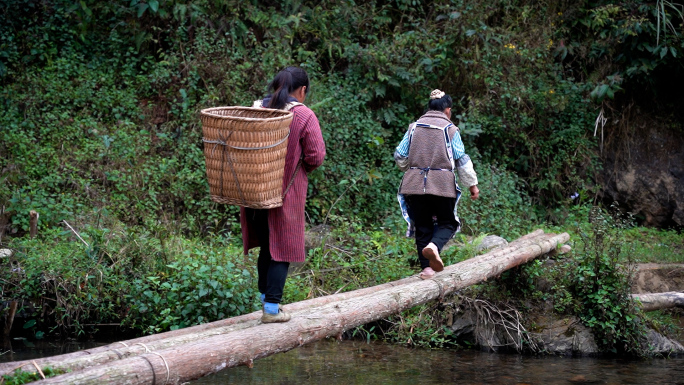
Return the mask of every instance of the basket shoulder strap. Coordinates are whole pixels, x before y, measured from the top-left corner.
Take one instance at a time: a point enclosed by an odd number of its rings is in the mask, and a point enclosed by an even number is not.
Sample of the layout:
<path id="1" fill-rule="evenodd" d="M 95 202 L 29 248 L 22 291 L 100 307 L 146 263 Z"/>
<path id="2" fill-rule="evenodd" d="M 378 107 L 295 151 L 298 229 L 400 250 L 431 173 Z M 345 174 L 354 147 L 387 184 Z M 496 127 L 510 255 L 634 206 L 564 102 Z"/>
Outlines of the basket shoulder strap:
<path id="1" fill-rule="evenodd" d="M 298 173 L 301 168 L 303 160 L 303 153 L 299 160 L 294 172 L 288 184 L 284 193 L 283 194 L 283 200 L 289 191 L 294 182 L 296 177 Z"/>
<path id="2" fill-rule="evenodd" d="M 284 193 L 283 194 L 283 200 L 289 191 L 294 182 L 297 175 L 302 166 L 303 158 L 303 153 L 298 162 L 294 172 L 288 184 Z M 284 108 L 286 111 L 290 111 L 295 107 L 300 105 L 304 105 L 303 103 L 297 102 L 288 102 Z"/>

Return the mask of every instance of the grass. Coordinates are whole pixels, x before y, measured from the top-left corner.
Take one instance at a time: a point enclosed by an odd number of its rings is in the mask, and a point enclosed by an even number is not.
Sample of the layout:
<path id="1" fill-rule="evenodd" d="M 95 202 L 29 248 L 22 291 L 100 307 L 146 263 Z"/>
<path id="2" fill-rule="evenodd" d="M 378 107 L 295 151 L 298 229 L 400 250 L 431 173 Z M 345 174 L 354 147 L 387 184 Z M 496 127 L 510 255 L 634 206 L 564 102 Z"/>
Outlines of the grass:
<path id="1" fill-rule="evenodd" d="M 634 261 L 642 263 L 684 263 L 684 233 L 679 233 L 673 230 L 660 230 L 651 228 L 639 227 L 635 227 L 625 231 L 626 240 L 634 246 Z"/>

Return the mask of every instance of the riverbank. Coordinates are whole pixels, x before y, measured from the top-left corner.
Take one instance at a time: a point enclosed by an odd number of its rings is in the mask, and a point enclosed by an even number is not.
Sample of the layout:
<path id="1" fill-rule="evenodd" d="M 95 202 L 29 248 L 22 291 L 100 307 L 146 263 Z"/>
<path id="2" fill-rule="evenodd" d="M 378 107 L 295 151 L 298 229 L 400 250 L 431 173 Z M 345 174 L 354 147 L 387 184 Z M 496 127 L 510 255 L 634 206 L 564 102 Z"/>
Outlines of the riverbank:
<path id="1" fill-rule="evenodd" d="M 450 298 L 444 306 L 451 308 L 446 317 L 445 328 L 456 337 L 460 344 L 474 347 L 482 351 L 510 353 L 524 351 L 537 354 L 579 357 L 593 357 L 612 354 L 610 351 L 602 351 L 592 329 L 583 324 L 582 320 L 576 315 L 554 311 L 553 303 L 548 301 L 520 301 L 513 298 L 503 304 L 494 300 L 489 300 L 478 293 L 478 289 L 466 290 L 460 297 Z M 664 357 L 684 355 L 684 308 L 672 308 L 643 314 L 645 325 L 644 334 L 640 340 L 646 355 Z M 684 292 L 684 264 L 637 264 L 631 287 L 632 293 L 654 293 L 674 291 Z M 539 277 L 535 284 L 545 290 L 550 290 L 552 286 L 547 278 Z M 521 330 L 528 334 L 527 340 L 519 337 Z M 527 343 L 520 348 L 515 343 Z"/>
<path id="2" fill-rule="evenodd" d="M 228 238 L 204 240 L 169 237 L 162 242 L 144 244 L 140 238 L 132 240 L 137 249 L 120 252 L 131 245 L 130 238 L 120 238 L 115 230 L 99 245 L 100 260 L 87 259 L 89 249 L 74 239 L 46 238 L 36 240 L 14 239 L 14 255 L 0 259 L 1 267 L 10 272 L 10 285 L 5 285 L 3 301 L 22 300 L 12 331 L 12 337 L 21 336 L 31 339 L 56 336 L 85 338 L 109 331 L 143 334 L 164 331 L 208 322 L 258 309 L 254 267 L 250 262 L 253 256 L 242 257 L 238 240 Z M 379 229 L 372 231 L 343 227 L 319 226 L 309 230 L 307 237 L 307 264 L 293 267 L 285 291 L 285 303 L 371 286 L 403 278 L 416 273 L 413 240 L 404 238 L 396 232 Z M 589 230 L 589 222 L 580 222 L 572 233 L 573 252 L 565 256 L 540 259 L 462 294 L 467 298 L 486 301 L 497 306 L 512 306 L 522 313 L 522 324 L 528 331 L 538 332 L 546 326 L 532 316 L 536 313 L 544 315 L 554 314 L 562 319 L 581 316 L 589 310 L 583 306 L 591 300 L 581 296 L 572 280 L 582 266 L 587 267 L 586 248 L 581 233 Z M 348 337 L 365 336 L 411 346 L 438 347 L 466 347 L 475 344 L 443 326 L 454 323 L 454 305 L 447 311 L 439 303 L 409 311 L 380 325 L 369 325 L 349 331 Z M 681 252 L 684 235 L 632 227 L 613 232 L 626 252 L 613 256 L 616 264 L 626 267 L 629 262 L 652 262 L 659 261 L 658 250 L 668 251 L 663 260 L 684 262 Z M 458 234 L 442 255 L 447 265 L 479 255 L 486 234 L 470 236 Z M 627 293 L 655 290 L 678 290 L 677 270 L 663 271 L 645 268 L 637 279 L 645 283 L 640 287 L 621 288 Z M 676 339 L 681 335 L 681 314 L 676 309 L 644 314 L 643 319 L 653 328 Z M 157 250 L 151 258 L 141 259 L 143 269 L 131 271 L 131 262 L 145 250 Z M 66 257 L 81 263 L 63 263 Z M 93 241 L 91 234 L 83 234 L 87 241 Z M 631 234 L 645 234 L 649 237 L 635 237 Z M 608 268 L 603 273 L 619 273 Z M 80 247 L 85 253 L 73 252 Z M 599 329 L 607 324 L 592 325 Z"/>

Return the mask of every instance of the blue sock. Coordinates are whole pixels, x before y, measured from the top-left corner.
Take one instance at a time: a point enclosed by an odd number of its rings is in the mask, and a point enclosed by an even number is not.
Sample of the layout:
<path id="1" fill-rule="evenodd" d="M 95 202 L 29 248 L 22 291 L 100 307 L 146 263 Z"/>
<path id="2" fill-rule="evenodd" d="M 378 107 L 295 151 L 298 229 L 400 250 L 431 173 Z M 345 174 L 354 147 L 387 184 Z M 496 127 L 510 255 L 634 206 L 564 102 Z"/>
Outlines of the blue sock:
<path id="1" fill-rule="evenodd" d="M 261 294 L 260 295 L 260 300 L 263 305 L 265 302 L 265 294 L 263 293 Z"/>
<path id="2" fill-rule="evenodd" d="M 279 310 L 279 304 L 275 303 L 264 302 L 264 312 L 270 314 L 278 314 Z"/>

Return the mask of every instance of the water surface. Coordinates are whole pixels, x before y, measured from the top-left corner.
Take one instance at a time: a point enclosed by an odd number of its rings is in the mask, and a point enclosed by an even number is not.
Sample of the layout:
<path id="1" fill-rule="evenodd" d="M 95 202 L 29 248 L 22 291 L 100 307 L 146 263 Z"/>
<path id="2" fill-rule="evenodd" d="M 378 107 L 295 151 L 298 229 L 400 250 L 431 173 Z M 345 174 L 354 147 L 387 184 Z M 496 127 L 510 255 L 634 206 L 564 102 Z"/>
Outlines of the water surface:
<path id="1" fill-rule="evenodd" d="M 535 357 L 470 351 L 413 349 L 380 343 L 368 343 L 357 341 L 341 341 L 328 340 L 318 342 L 286 352 L 255 361 L 252 369 L 245 367 L 231 368 L 192 382 L 192 385 L 205 384 L 315 384 L 336 385 L 365 384 L 616 384 L 684 384 L 684 358 L 641 360 L 545 357 Z"/>
<path id="2" fill-rule="evenodd" d="M 208 384 L 313 384 L 337 385 L 368 384 L 551 384 L 684 384 L 684 357 L 665 359 L 633 360 L 582 358 L 540 357 L 488 353 L 466 350 L 435 350 L 415 349 L 375 342 L 324 340 L 255 361 L 252 369 L 244 366 L 228 369 L 192 382 L 191 385 Z M 0 346 L 0 362 L 15 361 L 51 356 L 108 344 L 114 341 L 32 341 L 17 339 L 4 341 Z"/>

